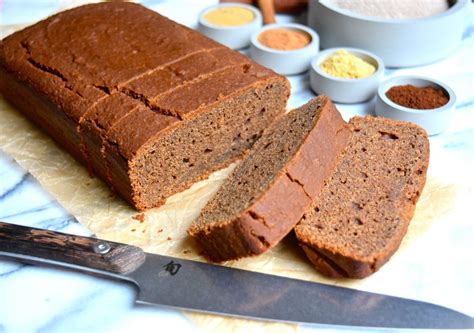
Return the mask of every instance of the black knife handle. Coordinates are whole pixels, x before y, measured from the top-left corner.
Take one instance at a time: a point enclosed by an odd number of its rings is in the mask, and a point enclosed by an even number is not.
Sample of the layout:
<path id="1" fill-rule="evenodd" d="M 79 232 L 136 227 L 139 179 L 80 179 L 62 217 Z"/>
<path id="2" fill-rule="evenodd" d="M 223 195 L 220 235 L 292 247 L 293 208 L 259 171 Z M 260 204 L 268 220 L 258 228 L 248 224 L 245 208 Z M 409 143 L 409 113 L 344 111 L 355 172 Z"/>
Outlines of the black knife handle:
<path id="1" fill-rule="evenodd" d="M 125 274 L 133 271 L 143 264 L 145 260 L 145 254 L 139 247 L 87 237 L 78 236 L 46 230 L 22 226 L 8 223 L 0 222 L 0 251 L 23 255 L 31 256 L 48 260 L 64 263 L 120 274 Z"/>

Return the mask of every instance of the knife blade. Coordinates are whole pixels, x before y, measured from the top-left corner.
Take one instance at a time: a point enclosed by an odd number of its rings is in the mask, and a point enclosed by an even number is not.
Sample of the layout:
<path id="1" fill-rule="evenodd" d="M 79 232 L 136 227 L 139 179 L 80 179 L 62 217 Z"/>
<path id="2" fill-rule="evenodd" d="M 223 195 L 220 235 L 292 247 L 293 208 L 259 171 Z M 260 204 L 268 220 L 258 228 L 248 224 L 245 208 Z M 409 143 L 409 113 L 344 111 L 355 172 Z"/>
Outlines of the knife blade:
<path id="1" fill-rule="evenodd" d="M 0 257 L 10 257 L 27 263 L 54 265 L 133 283 L 138 289 L 136 303 L 156 304 L 196 311 L 266 320 L 314 324 L 379 328 L 404 328 L 465 329 L 474 328 L 474 319 L 462 313 L 440 306 L 424 302 L 289 278 L 277 276 L 165 256 L 146 253 L 137 247 L 93 238 L 72 235 L 0 222 Z"/>

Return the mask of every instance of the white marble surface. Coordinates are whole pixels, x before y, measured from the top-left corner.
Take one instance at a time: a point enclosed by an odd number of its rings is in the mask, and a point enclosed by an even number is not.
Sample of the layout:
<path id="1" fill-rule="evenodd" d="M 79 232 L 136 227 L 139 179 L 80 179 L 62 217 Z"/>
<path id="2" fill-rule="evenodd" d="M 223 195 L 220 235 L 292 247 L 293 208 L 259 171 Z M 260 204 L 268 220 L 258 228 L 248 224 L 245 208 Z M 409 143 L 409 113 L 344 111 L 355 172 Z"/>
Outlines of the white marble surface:
<path id="1" fill-rule="evenodd" d="M 178 311 L 159 307 L 137 306 L 133 304 L 134 292 L 130 286 L 85 275 L 56 269 L 37 267 L 0 259 L 0 332 L 151 332 L 170 330 L 182 332 L 200 330 Z M 430 138 L 431 150 L 430 175 L 438 176 L 457 184 L 470 184 L 467 191 L 457 198 L 457 204 L 465 215 L 463 221 L 453 221 L 453 225 L 441 225 L 433 229 L 430 235 L 416 244 L 421 252 L 438 240 L 441 246 L 449 246 L 462 253 L 474 253 L 474 237 L 472 211 L 474 180 L 474 112 L 474 23 L 471 15 L 461 47 L 449 57 L 437 63 L 419 67 L 386 71 L 386 77 L 404 74 L 415 74 L 424 75 L 444 81 L 455 90 L 458 100 L 456 113 L 450 128 L 446 133 Z M 90 231 L 86 230 L 47 193 L 40 186 L 26 171 L 22 169 L 7 155 L 0 153 L 0 221 L 45 228 L 74 234 L 89 235 Z M 415 279 L 404 293 L 419 299 L 436 302 L 474 316 L 474 272 L 472 256 L 443 257 L 441 251 L 437 258 L 427 261 L 422 270 L 434 273 L 433 284 L 440 285 L 435 294 Z M 27 1 L 9 0 L 0 2 L 0 24 L 7 25 L 33 22 L 66 5 L 68 1 Z M 199 9 L 216 1 L 181 0 L 177 1 L 144 1 L 144 4 L 182 23 L 194 26 Z M 315 95 L 309 89 L 307 75 L 290 77 L 293 90 L 289 105 L 296 107 Z M 374 101 L 368 103 L 338 106 L 345 120 L 354 115 L 373 114 Z M 468 276 L 458 279 L 449 276 L 449 269 L 461 265 L 466 267 L 462 272 Z M 379 286 L 366 287 L 383 293 L 383 281 L 371 280 Z M 447 288 L 442 279 L 458 281 L 459 285 Z M 304 331 L 313 331 L 316 327 L 300 327 Z M 280 16 L 280 21 L 289 19 Z M 7 31 L 2 26 L 2 35 Z"/>

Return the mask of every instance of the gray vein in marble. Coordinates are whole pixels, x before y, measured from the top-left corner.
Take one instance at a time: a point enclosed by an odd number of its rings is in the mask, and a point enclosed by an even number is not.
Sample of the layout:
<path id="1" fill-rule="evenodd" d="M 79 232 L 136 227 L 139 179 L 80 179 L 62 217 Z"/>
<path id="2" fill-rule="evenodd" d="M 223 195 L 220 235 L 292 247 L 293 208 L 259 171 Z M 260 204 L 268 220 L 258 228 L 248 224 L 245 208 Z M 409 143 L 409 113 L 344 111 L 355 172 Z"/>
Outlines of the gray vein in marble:
<path id="1" fill-rule="evenodd" d="M 71 223 L 77 223 L 77 221 L 71 214 L 69 218 L 65 217 L 54 218 L 46 220 L 41 221 L 38 225 L 37 227 L 39 228 L 57 231 L 62 231 L 68 227 Z"/>
<path id="2" fill-rule="evenodd" d="M 466 154 L 464 155 L 474 157 L 474 129 L 471 128 L 466 130 L 454 132 L 455 133 L 448 133 L 444 138 L 445 143 L 443 144 L 443 148 L 453 150 L 462 150 L 462 153 L 471 151 L 471 154 Z"/>
<path id="3" fill-rule="evenodd" d="M 470 37 L 474 36 L 474 25 L 471 25 L 473 26 L 469 26 L 464 32 L 463 35 L 463 39 L 466 39 Z"/>
<path id="4" fill-rule="evenodd" d="M 24 268 L 24 267 L 28 265 L 25 264 L 20 265 L 20 266 L 8 271 L 0 273 L 0 278 L 4 278 L 9 276 L 10 275 L 18 272 Z"/>
<path id="5" fill-rule="evenodd" d="M 464 108 L 469 108 L 474 107 L 474 100 L 470 100 L 466 101 L 462 103 L 456 105 L 456 109 L 458 110 Z"/>
<path id="6" fill-rule="evenodd" d="M 34 177 L 20 166 L 9 156 L 0 150 L 0 169 L 3 169 L 0 187 L 0 220 L 6 222 L 14 223 L 24 225 L 26 223 L 30 226 L 59 231 L 67 228 L 72 224 L 78 224 L 76 219 L 63 208 L 50 194 L 46 192 Z M 25 200 L 29 198 L 32 200 Z M 87 228 L 81 227 L 85 230 Z"/>
<path id="7" fill-rule="evenodd" d="M 8 188 L 6 191 L 1 194 L 0 195 L 0 200 L 3 200 L 9 196 L 13 194 L 23 186 L 24 186 L 30 175 L 31 174 L 25 173 L 24 173 L 19 182 L 15 183 L 12 187 Z"/>
<path id="8" fill-rule="evenodd" d="M 80 313 L 85 311 L 88 305 L 88 301 L 97 297 L 105 291 L 101 289 L 99 290 L 95 290 L 92 292 L 75 299 L 73 303 L 70 303 L 68 309 L 65 309 L 65 311 L 57 315 L 51 317 L 49 321 L 37 330 L 38 333 L 49 333 L 55 329 L 55 327 L 59 326 L 69 319 L 72 315 L 76 315 Z"/>
<path id="9" fill-rule="evenodd" d="M 5 216 L 0 215 L 0 219 L 7 219 L 18 216 L 19 215 L 24 215 L 32 213 L 37 213 L 45 211 L 51 208 L 51 206 L 50 208 L 52 202 L 51 201 L 46 204 L 42 206 L 36 207 L 32 207 L 34 208 L 28 207 L 27 209 L 18 211 L 9 215 L 3 215 Z"/>

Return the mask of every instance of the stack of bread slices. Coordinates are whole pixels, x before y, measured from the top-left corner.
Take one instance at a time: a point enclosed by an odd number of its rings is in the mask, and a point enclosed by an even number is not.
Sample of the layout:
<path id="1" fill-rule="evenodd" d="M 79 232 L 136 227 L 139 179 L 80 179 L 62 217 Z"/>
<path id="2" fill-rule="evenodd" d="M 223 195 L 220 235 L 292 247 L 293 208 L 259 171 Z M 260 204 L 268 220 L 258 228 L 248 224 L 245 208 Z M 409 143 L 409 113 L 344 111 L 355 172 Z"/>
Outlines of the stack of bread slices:
<path id="1" fill-rule="evenodd" d="M 330 100 L 324 96 L 319 96 L 305 105 L 286 114 L 278 119 L 266 130 L 247 156 L 208 203 L 189 229 L 189 234 L 197 240 L 211 260 L 217 262 L 260 254 L 273 246 L 291 231 L 295 231 L 298 242 L 318 271 L 327 276 L 336 277 L 363 278 L 378 270 L 398 248 L 414 212 L 415 206 L 425 183 L 429 157 L 429 142 L 425 130 L 414 124 L 373 117 L 354 117 L 346 124 Z"/>

